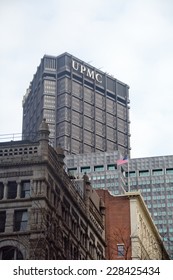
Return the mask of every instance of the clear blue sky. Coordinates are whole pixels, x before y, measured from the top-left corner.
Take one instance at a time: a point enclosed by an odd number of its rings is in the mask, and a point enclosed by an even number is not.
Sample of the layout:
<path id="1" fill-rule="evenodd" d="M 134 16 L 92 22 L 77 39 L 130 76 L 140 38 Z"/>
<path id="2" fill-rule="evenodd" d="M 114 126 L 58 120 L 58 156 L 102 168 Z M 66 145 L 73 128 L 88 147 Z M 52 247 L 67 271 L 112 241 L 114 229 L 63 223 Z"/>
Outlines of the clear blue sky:
<path id="1" fill-rule="evenodd" d="M 112 75 L 130 86 L 130 93 L 131 107 L 130 111 L 131 127 L 131 137 L 132 157 L 140 157 L 173 154 L 173 147 L 172 143 L 173 135 L 172 123 L 173 119 L 173 40 L 173 0 L 88 0 L 84 1 L 78 0 L 51 0 L 47 1 L 41 0 L 0 0 L 0 87 L 0 134 L 13 133 L 20 133 L 22 129 L 22 99 L 36 70 L 41 58 L 45 54 L 58 55 L 66 51 L 95 66 Z"/>

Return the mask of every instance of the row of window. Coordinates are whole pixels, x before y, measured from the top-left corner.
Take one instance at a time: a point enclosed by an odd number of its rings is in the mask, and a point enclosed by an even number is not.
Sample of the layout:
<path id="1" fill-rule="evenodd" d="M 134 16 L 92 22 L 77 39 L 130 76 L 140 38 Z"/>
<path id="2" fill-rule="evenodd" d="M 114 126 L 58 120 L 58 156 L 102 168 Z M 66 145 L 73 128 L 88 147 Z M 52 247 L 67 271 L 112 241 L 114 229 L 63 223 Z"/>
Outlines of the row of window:
<path id="1" fill-rule="evenodd" d="M 139 170 L 139 177 L 143 177 L 153 175 L 164 175 L 163 169 L 154 169 L 150 172 L 149 170 Z M 104 165 L 96 165 L 98 166 L 94 166 L 94 172 L 104 171 L 105 169 Z M 91 172 L 91 166 L 83 166 L 85 167 L 81 167 L 80 172 L 83 173 Z M 128 171 L 130 172 L 126 172 L 126 177 L 135 177 L 137 176 L 137 172 L 135 171 Z M 117 169 L 117 168 L 116 164 L 111 164 L 107 165 L 107 170 L 112 170 L 112 171 Z M 166 168 L 166 174 L 173 174 L 173 168 Z M 73 172 L 77 171 L 77 168 L 73 167 L 75 168 L 69 168 L 68 170 L 69 172 Z M 163 183 L 164 181 L 160 179 L 161 180 L 153 180 L 152 183 Z M 150 183 L 150 181 L 147 182 Z"/>
<path id="2" fill-rule="evenodd" d="M 91 167 L 89 166 L 83 166 L 85 167 L 81 167 L 80 170 L 81 173 L 90 173 L 91 171 Z M 94 166 L 94 171 L 96 172 L 100 172 L 105 170 L 104 167 L 104 165 L 96 165 L 98 166 Z M 68 172 L 73 175 L 76 173 L 77 173 L 77 167 L 73 167 L 75 168 L 68 168 Z M 116 170 L 116 165 L 114 164 L 111 164 L 107 165 L 107 170 Z"/>
<path id="3" fill-rule="evenodd" d="M 26 231 L 27 227 L 28 218 L 28 214 L 27 210 L 16 210 L 14 211 L 13 226 L 13 230 L 14 232 L 19 231 Z M 5 232 L 6 220 L 6 211 L 0 211 L 0 233 Z"/>
<path id="4" fill-rule="evenodd" d="M 151 170 L 139 170 L 139 176 L 141 177 L 150 176 L 150 174 L 152 175 L 156 175 L 156 176 L 160 175 L 164 175 L 164 170 L 162 169 L 152 169 L 154 170 L 149 171 Z M 136 177 L 138 175 L 136 171 L 129 171 L 129 174 L 127 171 L 126 173 L 127 178 L 128 176 L 131 177 Z M 173 168 L 166 168 L 165 173 L 166 174 L 173 174 Z"/>
<path id="5" fill-rule="evenodd" d="M 4 149 L 0 149 L 0 157 L 2 156 L 6 156 L 21 155 L 36 154 L 37 154 L 38 150 L 38 147 L 34 147 L 35 146 L 31 147 L 27 147 L 17 148 Z"/>
<path id="6" fill-rule="evenodd" d="M 9 181 L 7 184 L 7 189 L 5 192 L 5 187 L 3 183 L 1 181 L 0 184 L 0 199 L 4 199 L 2 198 L 9 199 L 15 199 L 17 197 L 18 185 L 16 181 Z M 21 198 L 25 198 L 30 197 L 30 181 L 22 181 L 20 184 L 20 190 L 19 197 Z"/>

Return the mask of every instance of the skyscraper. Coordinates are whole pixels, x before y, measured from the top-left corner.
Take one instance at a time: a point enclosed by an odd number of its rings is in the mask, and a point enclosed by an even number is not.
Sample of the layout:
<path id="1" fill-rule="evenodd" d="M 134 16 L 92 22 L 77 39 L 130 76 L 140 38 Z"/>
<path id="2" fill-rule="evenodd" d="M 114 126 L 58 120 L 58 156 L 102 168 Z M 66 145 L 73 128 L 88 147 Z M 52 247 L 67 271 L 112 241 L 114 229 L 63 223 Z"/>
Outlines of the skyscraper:
<path id="1" fill-rule="evenodd" d="M 123 156 L 130 153 L 129 108 L 129 87 L 111 76 L 67 53 L 55 57 L 46 55 L 42 58 L 37 70 L 23 99 L 23 131 L 24 139 L 30 139 L 34 140 L 40 124 L 44 117 L 49 125 L 50 132 L 50 138 L 55 148 L 59 143 L 66 153 L 73 154 L 110 151 L 119 150 Z"/>

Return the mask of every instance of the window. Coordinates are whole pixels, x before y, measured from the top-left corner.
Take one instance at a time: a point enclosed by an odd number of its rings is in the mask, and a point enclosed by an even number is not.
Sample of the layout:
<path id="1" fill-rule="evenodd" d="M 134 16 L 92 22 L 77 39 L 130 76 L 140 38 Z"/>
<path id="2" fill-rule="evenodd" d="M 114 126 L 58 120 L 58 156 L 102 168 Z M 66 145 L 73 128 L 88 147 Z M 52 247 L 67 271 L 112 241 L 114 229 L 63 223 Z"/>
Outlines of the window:
<path id="1" fill-rule="evenodd" d="M 142 176 L 140 177 L 145 176 L 149 176 L 149 170 L 143 170 L 139 171 L 139 176 Z"/>
<path id="2" fill-rule="evenodd" d="M 123 257 L 124 255 L 124 244 L 118 244 L 117 246 L 117 250 L 118 256 Z"/>
<path id="3" fill-rule="evenodd" d="M 14 231 L 26 231 L 27 227 L 28 215 L 27 210 L 17 210 L 19 211 L 15 211 L 14 214 Z"/>
<path id="4" fill-rule="evenodd" d="M 75 176 L 77 172 L 77 168 L 68 168 L 68 172 L 70 176 Z"/>
<path id="5" fill-rule="evenodd" d="M 2 182 L 0 182 L 0 200 L 3 199 L 4 187 L 4 186 Z"/>
<path id="6" fill-rule="evenodd" d="M 5 227 L 6 217 L 6 213 L 7 212 L 4 211 L 0 212 L 0 232 L 5 232 Z"/>
<path id="7" fill-rule="evenodd" d="M 173 174 L 173 168 L 167 168 L 166 170 L 166 174 Z"/>
<path id="8" fill-rule="evenodd" d="M 130 172 L 125 172 L 125 176 L 128 177 L 136 177 L 136 172 L 134 171 L 128 171 Z"/>
<path id="9" fill-rule="evenodd" d="M 30 197 L 30 181 L 23 181 L 21 185 L 21 198 L 25 198 Z"/>
<path id="10" fill-rule="evenodd" d="M 98 166 L 94 166 L 94 171 L 97 171 L 95 172 L 100 171 L 104 171 L 104 166 L 102 165 Z"/>
<path id="11" fill-rule="evenodd" d="M 22 253 L 16 248 L 12 246 L 4 246 L 6 247 L 2 247 L 0 250 L 0 259 L 3 260 L 22 260 L 23 258 Z"/>
<path id="12" fill-rule="evenodd" d="M 155 175 L 163 175 L 163 170 L 161 169 L 154 169 L 153 171 L 152 169 L 152 174 Z"/>
<path id="13" fill-rule="evenodd" d="M 108 165 L 107 166 L 107 170 L 115 170 L 116 168 L 115 169 L 115 164 L 110 164 Z"/>
<path id="14" fill-rule="evenodd" d="M 17 194 L 17 183 L 14 181 L 10 181 L 12 182 L 8 182 L 8 190 L 7 197 L 8 199 L 12 199 L 16 198 Z"/>
<path id="15" fill-rule="evenodd" d="M 87 173 L 91 171 L 90 166 L 86 166 L 88 167 L 81 167 L 81 172 L 83 173 Z"/>
<path id="16" fill-rule="evenodd" d="M 129 173 L 129 177 L 135 177 L 136 176 L 136 172 L 134 171 L 130 171 Z"/>

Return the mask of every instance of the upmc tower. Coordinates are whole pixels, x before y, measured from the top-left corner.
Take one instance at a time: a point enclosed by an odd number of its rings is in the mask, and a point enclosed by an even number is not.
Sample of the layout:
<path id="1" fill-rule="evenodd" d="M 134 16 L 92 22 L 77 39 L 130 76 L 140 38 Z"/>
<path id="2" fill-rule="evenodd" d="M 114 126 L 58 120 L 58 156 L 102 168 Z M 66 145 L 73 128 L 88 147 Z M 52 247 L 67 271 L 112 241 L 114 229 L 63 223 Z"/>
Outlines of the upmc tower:
<path id="1" fill-rule="evenodd" d="M 120 150 L 122 155 L 130 154 L 129 107 L 129 87 L 111 76 L 67 53 L 65 53 L 57 57 L 45 55 L 41 60 L 41 62 L 25 95 L 23 101 L 23 134 L 25 139 L 36 140 L 36 135 L 41 121 L 45 118 L 49 125 L 50 133 L 50 138 L 54 147 L 59 145 L 64 149 L 66 154 L 74 154 Z"/>

